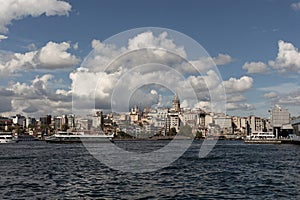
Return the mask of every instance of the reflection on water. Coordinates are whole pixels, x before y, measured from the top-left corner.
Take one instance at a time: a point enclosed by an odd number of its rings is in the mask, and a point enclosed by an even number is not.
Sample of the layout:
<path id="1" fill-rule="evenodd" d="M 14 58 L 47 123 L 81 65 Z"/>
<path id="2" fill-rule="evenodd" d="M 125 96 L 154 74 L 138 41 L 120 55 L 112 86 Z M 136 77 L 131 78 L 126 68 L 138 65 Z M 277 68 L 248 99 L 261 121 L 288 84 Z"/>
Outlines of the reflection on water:
<path id="1" fill-rule="evenodd" d="M 123 198 L 127 199 L 138 198 L 162 198 L 175 199 L 220 198 L 275 199 L 273 198 L 300 199 L 300 146 L 290 145 L 246 145 L 239 141 L 220 141 L 206 158 L 198 158 L 201 141 L 195 141 L 190 149 L 178 160 L 168 167 L 155 172 L 138 174 L 115 171 L 102 164 L 91 156 L 82 144 L 49 144 L 42 142 L 22 142 L 15 144 L 0 145 L 0 197 L 10 199 L 22 198 L 29 199 L 33 197 L 57 199 L 67 198 L 72 199 L 85 198 L 89 199 L 100 198 Z M 144 149 L 144 147 L 156 149 L 165 145 L 168 141 L 141 141 L 137 142 L 123 141 L 119 146 L 129 146 L 133 149 Z"/>

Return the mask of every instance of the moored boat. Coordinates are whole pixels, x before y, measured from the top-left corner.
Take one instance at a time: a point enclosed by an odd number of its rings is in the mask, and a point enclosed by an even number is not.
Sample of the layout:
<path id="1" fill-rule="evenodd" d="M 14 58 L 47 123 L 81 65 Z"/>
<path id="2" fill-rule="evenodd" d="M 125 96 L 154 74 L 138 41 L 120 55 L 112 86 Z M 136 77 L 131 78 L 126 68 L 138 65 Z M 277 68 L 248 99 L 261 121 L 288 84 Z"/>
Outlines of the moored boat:
<path id="1" fill-rule="evenodd" d="M 280 144 L 281 142 L 281 140 L 277 139 L 273 133 L 274 132 L 253 132 L 248 136 L 244 139 L 245 144 L 246 143 L 257 144 Z"/>
<path id="2" fill-rule="evenodd" d="M 17 139 L 13 137 L 12 133 L 10 132 L 0 132 L 0 143 L 13 143 L 17 142 Z"/>
<path id="3" fill-rule="evenodd" d="M 113 135 L 106 135 L 103 133 L 86 134 L 83 132 L 65 132 L 61 131 L 51 136 L 46 137 L 45 140 L 46 142 L 51 143 L 73 143 L 92 142 L 105 142 L 112 141 L 113 137 Z"/>

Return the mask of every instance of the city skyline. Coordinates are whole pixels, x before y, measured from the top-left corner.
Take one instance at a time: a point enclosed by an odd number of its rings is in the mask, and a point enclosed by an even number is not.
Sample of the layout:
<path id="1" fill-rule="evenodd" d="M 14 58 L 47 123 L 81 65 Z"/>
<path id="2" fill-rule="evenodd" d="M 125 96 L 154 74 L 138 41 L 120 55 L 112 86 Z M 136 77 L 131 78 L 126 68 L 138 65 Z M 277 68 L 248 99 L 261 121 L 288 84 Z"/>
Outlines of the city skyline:
<path id="1" fill-rule="evenodd" d="M 67 113 L 72 113 L 72 88 L 82 62 L 91 51 L 100 47 L 107 38 L 129 29 L 149 26 L 154 27 L 164 27 L 181 32 L 192 38 L 202 45 L 215 62 L 221 75 L 226 92 L 227 100 L 226 108 L 229 115 L 245 116 L 252 115 L 265 117 L 269 115 L 268 110 L 276 104 L 288 109 L 295 116 L 300 116 L 299 101 L 299 90 L 300 54 L 298 49 L 300 45 L 299 35 L 300 1 L 203 1 L 199 2 L 193 1 L 184 2 L 176 1 L 153 1 L 149 2 L 129 1 L 125 2 L 113 1 L 67 1 L 47 0 L 37 6 L 31 6 L 37 3 L 33 0 L 22 2 L 16 1 L 17 7 L 13 7 L 10 2 L 3 0 L 0 19 L 0 114 L 7 116 L 14 113 L 21 113 L 30 116 L 39 116 L 45 113 L 56 115 Z M 158 103 L 164 93 L 160 93 L 158 89 L 147 88 L 147 96 L 149 100 L 149 104 Z M 112 80 L 120 77 L 106 77 L 107 89 Z M 174 51 L 185 54 L 175 43 Z M 107 106 L 107 97 L 102 97 L 103 107 Z M 136 91 L 137 99 L 146 94 Z M 204 108 L 208 105 L 204 101 L 197 106 Z M 152 41 L 157 40 L 158 35 L 152 35 Z M 142 36 L 149 36 L 148 32 Z M 162 102 L 169 102 L 165 98 Z M 194 104 L 187 106 L 193 108 Z M 129 43 L 126 48 L 130 49 Z"/>

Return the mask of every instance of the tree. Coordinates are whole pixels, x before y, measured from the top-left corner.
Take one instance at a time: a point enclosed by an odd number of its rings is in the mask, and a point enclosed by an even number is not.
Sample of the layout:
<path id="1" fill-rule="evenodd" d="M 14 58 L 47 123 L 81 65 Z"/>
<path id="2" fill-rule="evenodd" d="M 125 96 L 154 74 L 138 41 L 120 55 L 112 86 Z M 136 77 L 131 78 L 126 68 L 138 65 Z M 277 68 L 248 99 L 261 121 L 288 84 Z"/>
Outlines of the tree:
<path id="1" fill-rule="evenodd" d="M 172 127 L 168 133 L 168 136 L 175 136 L 177 133 L 176 128 L 174 127 Z"/>
<path id="2" fill-rule="evenodd" d="M 118 132 L 118 133 L 116 137 L 117 138 L 122 138 L 129 139 L 134 137 L 132 136 L 131 135 L 126 133 L 122 131 Z"/>
<path id="3" fill-rule="evenodd" d="M 201 131 L 197 131 L 196 133 L 196 137 L 195 138 L 199 139 L 203 138 L 203 135 Z"/>
<path id="4" fill-rule="evenodd" d="M 36 127 L 32 124 L 29 124 L 28 127 L 30 129 L 34 129 Z"/>
<path id="5" fill-rule="evenodd" d="M 62 127 L 62 131 L 67 131 L 69 128 L 68 124 L 63 124 Z"/>
<path id="6" fill-rule="evenodd" d="M 142 127 L 143 127 L 143 123 L 141 122 L 139 122 L 139 126 Z"/>

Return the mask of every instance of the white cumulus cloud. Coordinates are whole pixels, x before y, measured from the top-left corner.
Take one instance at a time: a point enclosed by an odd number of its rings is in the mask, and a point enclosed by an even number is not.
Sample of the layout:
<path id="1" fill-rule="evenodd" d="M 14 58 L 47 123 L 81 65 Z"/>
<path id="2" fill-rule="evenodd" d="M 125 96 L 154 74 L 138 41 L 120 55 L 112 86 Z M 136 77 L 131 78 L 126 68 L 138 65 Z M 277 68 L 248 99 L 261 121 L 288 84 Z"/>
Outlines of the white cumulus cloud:
<path id="1" fill-rule="evenodd" d="M 231 78 L 228 80 L 224 81 L 224 85 L 226 90 L 226 93 L 237 93 L 244 92 L 249 89 L 252 88 L 253 84 L 253 78 L 246 76 L 244 76 L 238 79 L 236 78 Z"/>
<path id="2" fill-rule="evenodd" d="M 291 43 L 285 42 L 281 40 L 279 41 L 278 42 L 278 53 L 276 59 L 273 61 L 269 61 L 269 65 L 280 73 L 291 72 L 295 72 L 300 73 L 300 54 L 298 49 Z"/>
<path id="3" fill-rule="evenodd" d="M 60 43 L 50 42 L 52 41 L 48 42 L 46 46 L 45 46 L 39 51 L 39 55 L 38 58 L 42 67 L 48 69 L 53 69 L 69 67 L 74 65 L 78 63 L 79 59 L 75 56 L 68 52 L 66 51 L 71 48 L 70 47 L 70 43 L 64 42 Z"/>
<path id="4" fill-rule="evenodd" d="M 232 95 L 227 95 L 227 102 L 231 102 L 231 103 L 235 102 L 239 102 L 247 100 L 246 99 L 246 97 L 241 94 L 230 94 Z"/>
<path id="5" fill-rule="evenodd" d="M 291 4 L 291 8 L 296 11 L 300 10 L 300 2 L 296 2 L 298 3 L 293 3 Z"/>
<path id="6" fill-rule="evenodd" d="M 242 68 L 245 70 L 247 70 L 248 73 L 253 74 L 267 73 L 269 70 L 267 64 L 266 64 L 262 62 L 246 62 L 243 66 Z"/>
<path id="7" fill-rule="evenodd" d="M 7 105 L 6 109 L 1 111 L 7 113 L 30 113 L 31 115 L 40 116 L 46 113 L 53 114 L 61 114 L 70 112 L 72 107 L 72 96 L 71 91 L 67 91 L 62 89 L 56 89 L 52 88 L 56 83 L 54 75 L 50 74 L 45 74 L 41 76 L 37 76 L 32 80 L 28 83 L 21 82 L 17 82 L 9 84 L 6 89 L 0 89 L 0 105 Z"/>
<path id="8" fill-rule="evenodd" d="M 184 49 L 184 47 L 179 47 L 174 44 L 173 40 L 169 38 L 168 37 L 168 33 L 164 32 L 156 36 L 151 32 L 147 32 L 141 33 L 131 39 L 129 39 L 128 44 L 128 49 L 131 50 L 139 49 L 144 48 L 162 48 L 177 54 L 184 58 L 186 58 L 186 53 Z"/>
<path id="9" fill-rule="evenodd" d="M 127 98 L 128 93 L 132 92 L 133 95 L 130 101 L 139 105 L 149 104 L 149 106 L 160 103 L 160 96 L 165 94 L 164 88 L 167 88 L 179 95 L 181 102 L 184 102 L 185 106 L 201 106 L 201 108 L 215 108 L 218 103 L 220 106 L 225 97 L 224 84 L 230 93 L 238 95 L 232 100 L 236 102 L 245 101 L 244 97 L 239 96 L 239 94 L 246 91 L 252 87 L 253 79 L 246 76 L 238 79 L 234 78 L 223 82 L 219 75 L 218 71 L 214 70 L 215 64 L 220 65 L 224 65 L 234 61 L 228 54 L 220 54 L 212 58 L 204 54 L 187 61 L 188 57 L 188 51 L 182 46 L 176 44 L 169 35 L 165 32 L 158 34 L 148 31 L 131 36 L 123 46 L 116 46 L 115 44 L 107 43 L 95 39 L 90 43 L 94 51 L 84 61 L 81 67 L 71 73 L 70 78 L 72 82 L 73 106 L 73 108 L 84 111 L 96 108 L 109 110 L 116 100 Z M 154 90 L 134 92 L 139 87 L 150 83 L 161 85 L 164 89 L 158 88 Z M 173 99 L 173 95 L 169 97 Z"/>
<path id="10" fill-rule="evenodd" d="M 275 92 L 283 94 L 286 94 L 294 91 L 296 89 L 294 88 L 299 88 L 299 85 L 297 83 L 293 82 L 289 82 L 287 83 L 283 83 L 278 85 L 274 85 L 266 87 L 259 88 L 257 89 L 262 91 L 269 92 Z"/>
<path id="11" fill-rule="evenodd" d="M 231 56 L 227 54 L 218 54 L 218 56 L 213 58 L 213 62 L 214 61 L 216 65 L 225 65 L 231 63 L 233 60 Z"/>
<path id="12" fill-rule="evenodd" d="M 278 97 L 278 94 L 275 92 L 267 92 L 269 93 L 265 93 L 263 96 L 263 97 L 268 98 L 273 98 Z"/>
<path id="13" fill-rule="evenodd" d="M 252 105 L 247 103 L 228 103 L 226 104 L 226 108 L 228 111 L 239 110 L 253 110 L 256 108 Z"/>
<path id="14" fill-rule="evenodd" d="M 69 43 L 65 42 L 57 43 L 50 41 L 45 46 L 38 50 L 31 51 L 24 53 L 14 53 L 0 52 L 0 57 L 2 58 L 0 61 L 0 76 L 11 74 L 15 72 L 20 72 L 25 70 L 36 69 L 49 69 L 47 70 L 66 68 L 76 65 L 80 60 L 74 55 L 68 52 L 71 47 Z"/>
<path id="15" fill-rule="evenodd" d="M 68 15 L 68 14 L 71 9 L 71 5 L 68 3 L 64 1 L 58 0 L 0 0 L 0 14 L 1 12 L 0 19 L 0 32 L 5 33 L 9 32 L 7 26 L 11 24 L 13 20 L 19 20 L 28 16 L 37 17 L 44 14 L 47 16 L 62 15 Z"/>

